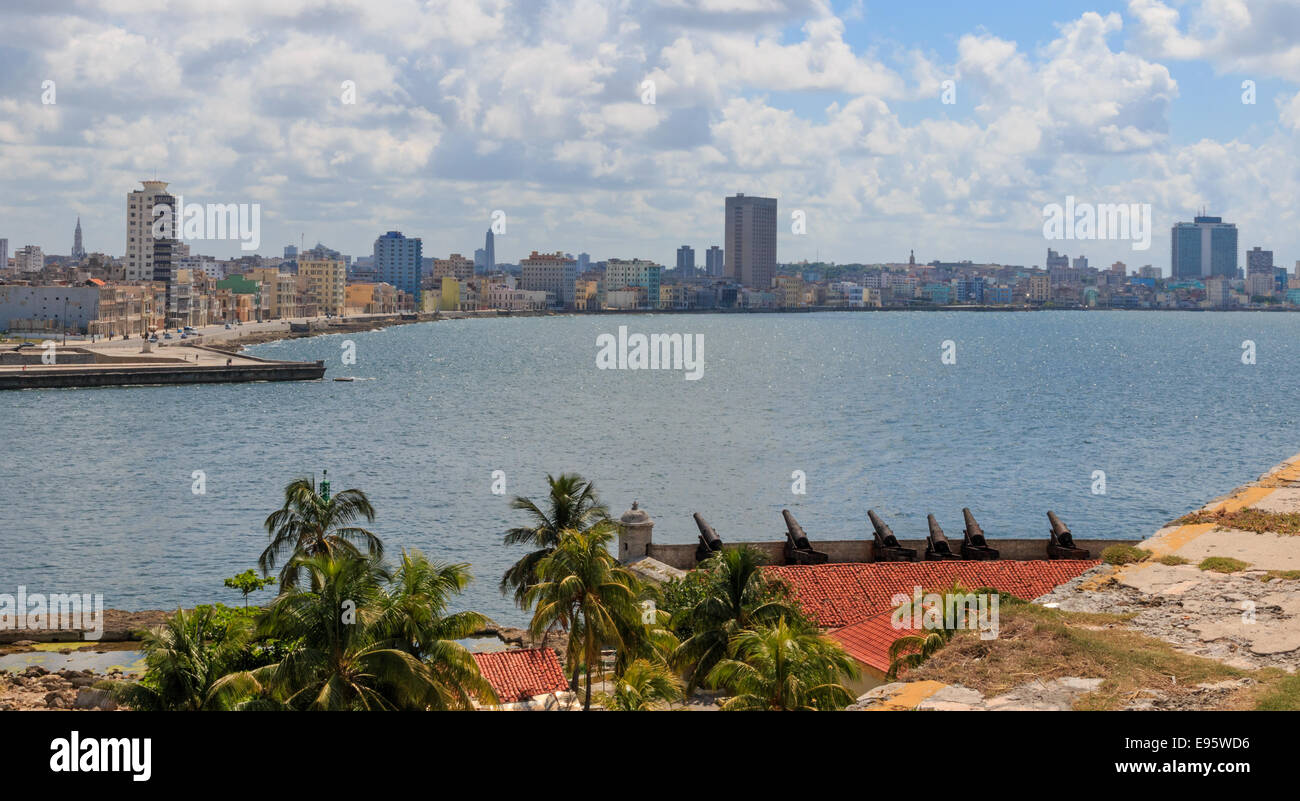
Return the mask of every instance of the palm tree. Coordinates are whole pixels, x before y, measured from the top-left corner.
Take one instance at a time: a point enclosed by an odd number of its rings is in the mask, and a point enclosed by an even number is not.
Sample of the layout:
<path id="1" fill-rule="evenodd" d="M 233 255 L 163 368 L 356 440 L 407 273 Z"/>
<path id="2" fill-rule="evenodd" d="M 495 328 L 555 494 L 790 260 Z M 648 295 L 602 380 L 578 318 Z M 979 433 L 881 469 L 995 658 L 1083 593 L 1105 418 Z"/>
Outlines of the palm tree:
<path id="1" fill-rule="evenodd" d="M 419 550 L 403 551 L 401 562 L 383 599 L 384 610 L 380 625 L 399 645 L 430 666 L 441 678 L 452 686 L 473 687 L 482 686 L 477 666 L 471 653 L 457 642 L 490 625 L 492 620 L 474 610 L 445 614 L 452 599 L 466 588 L 472 579 L 468 564 L 448 564 L 430 561 Z"/>
<path id="2" fill-rule="evenodd" d="M 296 643 L 279 663 L 223 678 L 257 695 L 277 701 L 290 709 L 335 710 L 377 710 L 470 709 L 474 698 L 496 702 L 490 687 L 479 674 L 471 654 L 458 644 L 435 638 L 457 624 L 443 625 L 436 611 L 427 616 L 413 609 L 420 595 L 432 600 L 447 588 L 445 567 L 442 578 L 434 578 L 440 569 L 408 556 L 411 577 L 422 572 L 424 580 L 412 579 L 387 593 L 383 586 L 390 576 L 375 557 L 323 553 L 295 558 L 296 567 L 308 574 L 310 590 L 296 586 L 276 598 L 259 624 L 260 632 Z M 417 653 L 427 653 L 431 661 L 423 661 Z"/>
<path id="3" fill-rule="evenodd" d="M 383 554 L 382 542 L 373 532 L 352 524 L 362 517 L 368 523 L 374 520 L 375 512 L 366 494 L 358 489 L 349 489 L 330 496 L 326 485 L 318 492 L 313 478 L 298 478 L 285 487 L 283 507 L 268 516 L 264 524 L 271 541 L 259 558 L 259 566 L 265 576 L 283 560 L 285 564 L 280 576 L 281 592 L 287 592 L 298 580 L 298 557 L 320 555 L 362 555 L 361 545 L 369 556 L 380 558 Z"/>
<path id="4" fill-rule="evenodd" d="M 636 577 L 620 565 L 608 551 L 618 525 L 611 521 L 604 521 L 584 531 L 570 530 L 562 531 L 554 550 L 536 563 L 537 581 L 525 592 L 525 603 L 534 609 L 529 634 L 540 639 L 547 631 L 558 627 L 568 632 L 567 654 L 576 678 L 580 666 L 585 666 L 586 682 L 584 709 L 590 709 L 592 690 L 591 674 L 603 646 L 610 645 L 620 649 L 627 647 L 625 631 L 640 623 L 641 608 L 637 601 L 642 589 Z"/>
<path id="5" fill-rule="evenodd" d="M 598 701 L 607 709 L 617 711 L 649 711 L 662 702 L 669 705 L 683 698 L 682 682 L 667 665 L 645 659 L 637 659 L 616 679 L 613 694 L 599 694 Z"/>
<path id="6" fill-rule="evenodd" d="M 226 625 L 215 621 L 213 607 L 202 607 L 191 612 L 179 610 L 160 627 L 149 632 L 143 640 L 147 670 L 141 681 L 118 682 L 108 685 L 109 691 L 118 702 L 138 711 L 200 711 L 230 709 L 233 703 L 232 694 L 218 686 L 220 678 L 236 665 L 248 639 L 248 625 L 237 619 Z"/>
<path id="7" fill-rule="evenodd" d="M 534 548 L 506 571 L 501 580 L 500 587 L 503 594 L 512 593 L 517 604 L 525 608 L 525 596 L 529 587 L 537 581 L 536 565 L 553 551 L 564 531 L 584 531 L 610 518 L 608 508 L 599 501 L 594 484 L 575 474 L 562 474 L 557 477 L 547 474 L 549 491 L 545 510 L 528 498 L 516 497 L 511 502 L 511 508 L 527 512 L 530 525 L 513 528 L 506 533 L 504 539 L 506 545 L 527 545 Z"/>
<path id="8" fill-rule="evenodd" d="M 775 624 L 741 632 L 735 636 L 732 646 L 734 657 L 719 661 L 709 673 L 707 679 L 711 686 L 725 688 L 734 694 L 721 705 L 726 711 L 773 710 L 805 711 L 842 709 L 854 701 L 854 695 L 840 683 L 842 677 L 855 678 L 860 674 L 856 664 L 837 643 L 818 634 L 814 628 L 802 623 L 790 623 L 782 616 Z"/>
<path id="9" fill-rule="evenodd" d="M 675 629 L 689 630 L 690 634 L 673 652 L 672 663 L 689 674 L 688 692 L 693 691 L 714 666 L 728 656 L 732 641 L 742 630 L 783 617 L 795 620 L 800 614 L 781 593 L 778 586 L 767 581 L 761 570 L 764 557 L 761 552 L 747 546 L 725 550 L 706 561 L 699 568 L 704 576 L 703 594 L 694 605 L 677 611 L 672 624 Z"/>
<path id="10" fill-rule="evenodd" d="M 921 631 L 916 634 L 904 635 L 893 642 L 887 652 L 891 663 L 885 677 L 890 680 L 895 680 L 900 672 L 917 667 L 948 643 L 956 633 L 968 627 L 967 608 L 960 600 L 969 596 L 970 592 L 957 580 L 943 593 L 943 609 L 936 610 L 940 614 L 927 616 L 926 600 L 909 600 L 899 606 L 894 615 L 906 614 L 910 618 L 922 620 L 938 620 L 938 626 L 913 626 Z M 951 603 L 957 613 L 950 619 L 944 612 Z M 980 590 L 984 592 L 996 592 L 996 590 Z"/>

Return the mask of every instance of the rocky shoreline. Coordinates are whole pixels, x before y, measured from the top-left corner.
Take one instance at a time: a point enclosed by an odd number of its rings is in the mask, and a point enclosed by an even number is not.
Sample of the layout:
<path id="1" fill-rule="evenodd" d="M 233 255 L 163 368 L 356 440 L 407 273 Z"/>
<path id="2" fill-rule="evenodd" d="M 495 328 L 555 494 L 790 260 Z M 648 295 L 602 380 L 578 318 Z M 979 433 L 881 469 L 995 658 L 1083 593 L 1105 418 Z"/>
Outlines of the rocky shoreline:
<path id="1" fill-rule="evenodd" d="M 111 711 L 121 709 L 106 691 L 95 686 L 103 681 L 124 678 L 120 671 L 112 671 L 108 674 L 97 674 L 87 670 L 83 671 L 62 670 L 51 672 L 39 666 L 31 666 L 18 673 L 0 672 L 0 711 L 93 710 Z"/>

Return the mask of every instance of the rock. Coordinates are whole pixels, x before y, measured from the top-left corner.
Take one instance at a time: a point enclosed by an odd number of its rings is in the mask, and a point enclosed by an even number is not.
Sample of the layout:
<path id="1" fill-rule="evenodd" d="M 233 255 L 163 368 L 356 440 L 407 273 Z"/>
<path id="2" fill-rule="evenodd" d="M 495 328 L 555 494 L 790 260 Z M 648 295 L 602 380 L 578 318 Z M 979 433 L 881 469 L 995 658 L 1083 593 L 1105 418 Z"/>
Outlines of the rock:
<path id="1" fill-rule="evenodd" d="M 117 704 L 106 691 L 83 687 L 78 692 L 73 705 L 73 709 L 88 709 L 113 710 L 117 708 Z"/>

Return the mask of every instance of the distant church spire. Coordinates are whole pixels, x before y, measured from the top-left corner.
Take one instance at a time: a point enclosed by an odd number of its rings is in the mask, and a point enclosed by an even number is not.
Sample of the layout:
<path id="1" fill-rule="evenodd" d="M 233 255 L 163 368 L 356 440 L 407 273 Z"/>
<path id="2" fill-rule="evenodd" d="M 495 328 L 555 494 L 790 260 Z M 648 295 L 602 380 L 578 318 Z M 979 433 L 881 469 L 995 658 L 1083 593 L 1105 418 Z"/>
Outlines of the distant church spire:
<path id="1" fill-rule="evenodd" d="M 74 235 L 74 242 L 71 254 L 72 259 L 79 261 L 85 258 L 85 253 L 83 245 L 82 230 L 79 216 L 78 215 Z"/>
<path id="2" fill-rule="evenodd" d="M 914 249 L 909 250 L 909 266 L 914 267 L 916 263 L 914 253 Z"/>

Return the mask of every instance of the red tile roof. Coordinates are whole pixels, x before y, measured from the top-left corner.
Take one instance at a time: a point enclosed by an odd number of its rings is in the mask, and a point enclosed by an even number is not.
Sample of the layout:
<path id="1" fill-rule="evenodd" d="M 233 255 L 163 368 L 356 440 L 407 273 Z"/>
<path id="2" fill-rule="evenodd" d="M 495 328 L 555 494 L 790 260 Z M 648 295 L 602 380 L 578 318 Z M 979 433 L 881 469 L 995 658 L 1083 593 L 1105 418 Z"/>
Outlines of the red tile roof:
<path id="1" fill-rule="evenodd" d="M 550 648 L 517 649 L 491 653 L 477 653 L 473 654 L 482 675 L 492 687 L 502 704 L 527 700 L 537 695 L 568 690 L 568 683 L 554 650 Z"/>
<path id="2" fill-rule="evenodd" d="M 889 657 L 889 649 L 896 640 L 918 630 L 914 627 L 895 628 L 893 621 L 893 610 L 865 618 L 852 625 L 829 632 L 828 636 L 840 642 L 847 653 L 858 661 L 884 673 L 888 671 L 891 661 Z"/>
<path id="3" fill-rule="evenodd" d="M 956 580 L 971 591 L 987 586 L 1029 601 L 1040 596 L 1100 563 L 1090 560 L 993 561 L 987 562 L 953 560 L 913 563 L 880 562 L 872 563 L 837 563 L 801 566 L 766 566 L 766 572 L 785 581 L 791 588 L 804 612 L 822 627 L 844 627 L 896 606 L 890 601 L 896 593 L 911 596 L 917 585 L 925 591 L 945 589 Z"/>

